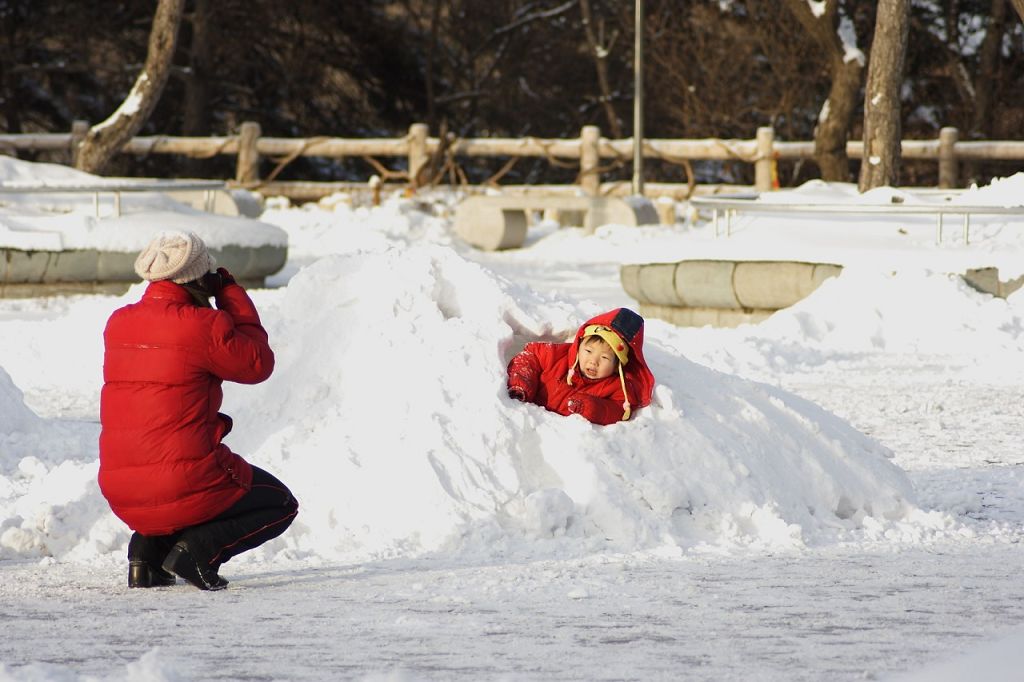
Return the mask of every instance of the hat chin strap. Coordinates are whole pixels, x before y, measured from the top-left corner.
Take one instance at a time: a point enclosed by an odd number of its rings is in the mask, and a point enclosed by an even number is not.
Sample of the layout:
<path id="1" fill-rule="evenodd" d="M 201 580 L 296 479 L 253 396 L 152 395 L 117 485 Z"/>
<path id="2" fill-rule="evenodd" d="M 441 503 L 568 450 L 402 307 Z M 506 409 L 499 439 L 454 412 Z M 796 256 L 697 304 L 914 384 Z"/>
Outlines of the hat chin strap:
<path id="1" fill-rule="evenodd" d="M 618 364 L 618 371 L 621 385 L 624 397 L 624 401 L 622 405 L 624 413 L 620 421 L 628 421 L 631 414 L 631 405 L 628 399 L 628 394 L 626 390 L 626 386 L 623 367 L 621 361 Z M 568 385 L 573 385 L 572 381 L 574 376 L 576 367 L 578 363 L 578 356 L 568 371 L 566 379 Z"/>
<path id="2" fill-rule="evenodd" d="M 624 412 L 621 422 L 629 420 L 631 413 L 631 406 L 628 399 L 628 394 L 626 390 L 626 385 L 624 377 L 624 373 L 621 361 L 618 365 L 618 370 L 624 397 L 624 401 L 622 405 Z"/>

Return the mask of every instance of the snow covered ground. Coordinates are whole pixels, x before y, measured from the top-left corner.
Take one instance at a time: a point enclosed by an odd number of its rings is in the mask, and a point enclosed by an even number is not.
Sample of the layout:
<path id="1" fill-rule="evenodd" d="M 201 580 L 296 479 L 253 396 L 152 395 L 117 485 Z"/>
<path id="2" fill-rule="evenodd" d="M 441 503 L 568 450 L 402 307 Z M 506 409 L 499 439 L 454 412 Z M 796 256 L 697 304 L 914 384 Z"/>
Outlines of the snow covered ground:
<path id="1" fill-rule="evenodd" d="M 1022 219 L 975 218 L 970 246 L 953 237 L 937 246 L 931 219 L 748 218 L 727 238 L 715 238 L 708 223 L 686 213 L 674 227 L 602 227 L 592 236 L 542 222 L 519 251 L 478 253 L 453 238 L 448 217 L 454 196 L 440 195 L 352 209 L 341 197 L 303 208 L 271 205 L 260 220 L 288 233 L 290 261 L 265 290 L 252 291 L 278 356 L 275 375 L 262 386 L 226 386 L 225 410 L 236 419 L 228 444 L 289 483 L 302 504 L 298 521 L 282 537 L 223 566 L 231 588 L 213 595 L 187 587 L 130 591 L 124 586 L 127 531 L 109 512 L 95 484 L 103 325 L 112 309 L 140 297 L 141 284 L 122 296 L 82 296 L 0 302 L 0 680 L 143 679 L 495 679 L 896 680 L 1017 679 L 1024 657 L 1022 423 L 1024 415 L 1024 292 L 1000 299 L 972 290 L 955 274 L 969 267 L 997 266 L 1004 281 L 1024 274 Z M 648 319 L 645 353 L 658 381 L 654 403 L 628 423 L 599 427 L 510 401 L 504 395 L 504 364 L 525 340 L 566 338 L 587 315 L 632 302 L 617 283 L 620 264 L 685 258 L 796 258 L 843 263 L 846 269 L 805 300 L 758 325 L 731 329 L 685 329 Z M 133 251 L 171 208 L 136 199 L 123 220 L 67 213 L 78 240 L 102 233 L 105 247 Z M 1019 204 L 1023 174 L 962 195 L 966 203 Z M 862 201 L 845 187 L 811 184 L 792 194 L 798 200 Z M 4 166 L 8 178 L 48 177 L 52 169 L 19 162 Z M 9 230 L 26 230 L 22 206 L 0 207 L 0 223 Z M 64 220 L 51 215 L 46 228 L 59 233 Z"/>

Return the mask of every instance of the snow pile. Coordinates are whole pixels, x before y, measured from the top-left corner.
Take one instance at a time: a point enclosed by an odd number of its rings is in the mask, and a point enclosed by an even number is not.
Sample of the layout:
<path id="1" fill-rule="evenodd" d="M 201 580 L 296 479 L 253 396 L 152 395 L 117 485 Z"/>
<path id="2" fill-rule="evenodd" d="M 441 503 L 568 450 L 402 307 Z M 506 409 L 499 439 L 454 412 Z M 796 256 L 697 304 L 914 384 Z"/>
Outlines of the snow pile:
<path id="1" fill-rule="evenodd" d="M 278 356 L 276 374 L 262 386 L 228 386 L 225 409 L 237 420 L 228 444 L 288 482 L 303 504 L 298 523 L 263 551 L 329 558 L 415 554 L 442 549 L 473 553 L 664 549 L 677 551 L 705 543 L 789 547 L 858 537 L 915 537 L 942 529 L 945 519 L 915 510 L 911 485 L 884 448 L 825 411 L 784 391 L 715 372 L 685 359 L 677 329 L 651 322 L 646 355 L 659 382 L 654 403 L 629 422 L 604 428 L 508 400 L 504 390 L 504 364 L 526 339 L 567 339 L 595 309 L 545 297 L 498 278 L 443 246 L 413 245 L 321 259 L 297 274 L 285 290 L 259 293 L 258 300 Z M 127 534 L 117 533 L 91 479 L 95 463 L 78 465 L 78 489 L 64 477 L 67 493 L 55 495 L 56 460 L 40 458 L 16 473 L 30 484 L 3 501 L 0 552 L 84 556 L 116 550 Z M 136 299 L 142 290 L 137 286 L 117 304 Z"/>
<path id="2" fill-rule="evenodd" d="M 36 414 L 24 405 L 22 392 L 15 386 L 7 372 L 0 368 L 0 438 L 3 438 L 5 443 L 14 442 L 20 434 L 37 430 L 41 421 Z M 0 454 L 8 451 L 6 446 Z"/>
<path id="3" fill-rule="evenodd" d="M 1018 173 L 1010 177 L 993 179 L 991 183 L 982 187 L 974 186 L 961 194 L 954 202 L 972 205 L 987 205 L 1009 207 L 1019 207 L 1024 206 L 1024 173 Z"/>
<path id="4" fill-rule="evenodd" d="M 374 209 L 354 208 L 341 201 L 304 209 L 271 209 L 263 218 L 289 234 L 291 258 L 280 289 L 253 292 L 279 360 L 273 378 L 257 387 L 226 385 L 225 410 L 236 419 L 228 444 L 293 487 L 303 507 L 291 531 L 253 554 L 327 559 L 411 555 L 440 550 L 479 554 L 561 555 L 609 549 L 680 552 L 703 546 L 793 547 L 853 540 L 913 541 L 961 530 L 945 515 L 918 509 L 910 483 L 885 448 L 831 414 L 782 390 L 734 376 L 771 376 L 774 365 L 813 367 L 861 352 L 956 353 L 967 344 L 987 343 L 990 358 L 1020 356 L 1022 325 L 1019 293 L 1006 301 L 978 294 L 950 275 L 913 268 L 897 273 L 851 266 L 804 301 L 753 328 L 692 331 L 649 320 L 646 353 L 658 382 L 654 402 L 628 423 L 601 427 L 508 400 L 504 388 L 506 362 L 527 340 L 565 340 L 600 307 L 585 299 L 539 293 L 473 261 L 511 264 L 520 254 L 475 255 L 451 238 L 449 222 L 409 201 L 394 200 Z M 86 558 L 122 550 L 128 533 L 109 513 L 94 484 L 102 327 L 111 310 L 140 298 L 141 284 L 122 297 L 90 297 L 82 305 L 55 298 L 37 315 L 2 321 L 5 336 L 24 340 L 4 353 L 3 367 L 13 380 L 1 384 L 5 409 L 0 510 L 0 554 Z M 530 246 L 540 265 L 558 260 L 598 272 L 600 258 L 624 254 L 629 237 L 649 251 L 680 237 L 679 229 L 601 229 L 591 238 L 569 229 L 545 232 Z"/>
<path id="5" fill-rule="evenodd" d="M 621 550 L 727 542 L 792 546 L 839 537 L 841 531 L 874 529 L 910 516 L 912 491 L 903 474 L 889 462 L 882 447 L 816 407 L 783 392 L 705 369 L 666 349 L 661 340 L 674 332 L 661 324 L 649 338 L 647 355 L 659 383 L 654 405 L 628 424 L 599 427 L 510 401 L 504 394 L 505 363 L 526 338 L 567 338 L 594 310 L 576 309 L 509 285 L 444 248 L 412 246 L 378 253 L 323 259 L 294 277 L 269 319 L 279 361 L 276 373 L 264 386 L 234 390 L 229 397 L 240 420 L 232 445 L 283 475 L 300 493 L 303 533 L 291 535 L 295 548 L 324 555 L 366 552 L 387 554 L 438 549 L 456 537 L 480 550 L 523 539 L 570 538 L 592 549 L 610 545 Z"/>
<path id="6" fill-rule="evenodd" d="M 1024 369 L 1018 361 L 1024 349 L 1024 292 L 1018 291 L 1005 300 L 973 290 L 960 276 L 937 272 L 911 270 L 895 273 L 848 267 L 838 277 L 825 281 L 812 295 L 762 322 L 734 330 L 698 329 L 679 330 L 691 358 L 725 372 L 764 378 L 767 370 L 814 371 L 822 365 L 872 353 L 919 354 L 970 359 L 980 371 L 988 370 L 994 382 L 1014 381 L 1024 378 Z M 723 345 L 722 336 L 727 333 L 732 341 Z"/>
<path id="7" fill-rule="evenodd" d="M 123 532 L 109 512 L 95 482 L 97 472 L 96 439 L 99 431 L 91 426 L 41 418 L 24 405 L 21 392 L 0 367 L 0 558 L 17 555 L 87 558 L 94 555 L 97 547 L 106 552 L 120 546 L 124 539 Z"/>

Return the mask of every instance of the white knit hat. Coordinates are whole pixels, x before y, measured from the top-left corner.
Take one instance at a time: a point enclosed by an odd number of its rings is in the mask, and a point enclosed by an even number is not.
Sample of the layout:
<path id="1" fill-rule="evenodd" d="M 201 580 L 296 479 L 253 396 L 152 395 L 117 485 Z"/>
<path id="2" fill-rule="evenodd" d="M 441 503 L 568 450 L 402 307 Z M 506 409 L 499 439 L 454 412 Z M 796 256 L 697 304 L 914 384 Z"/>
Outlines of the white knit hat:
<path id="1" fill-rule="evenodd" d="M 169 280 L 181 284 L 194 280 L 215 269 L 216 262 L 201 238 L 193 232 L 168 231 L 159 233 L 143 250 L 136 259 L 134 265 L 135 272 L 143 279 L 148 281 Z"/>

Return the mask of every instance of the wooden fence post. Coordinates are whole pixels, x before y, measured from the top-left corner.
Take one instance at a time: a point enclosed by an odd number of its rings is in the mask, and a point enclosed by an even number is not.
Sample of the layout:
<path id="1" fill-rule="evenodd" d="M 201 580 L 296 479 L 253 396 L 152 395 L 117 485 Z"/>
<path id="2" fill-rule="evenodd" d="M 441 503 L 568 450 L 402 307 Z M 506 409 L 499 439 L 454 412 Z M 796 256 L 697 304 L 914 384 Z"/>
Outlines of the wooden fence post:
<path id="1" fill-rule="evenodd" d="M 87 135 L 91 125 L 87 121 L 81 120 L 74 120 L 71 128 L 70 151 L 71 166 L 74 167 L 76 164 L 80 145 Z"/>
<path id="2" fill-rule="evenodd" d="M 600 175 L 598 171 L 600 160 L 600 127 L 588 124 L 581 129 L 580 144 L 580 185 L 586 194 L 592 196 L 598 196 L 600 192 Z"/>
<path id="3" fill-rule="evenodd" d="M 756 135 L 756 158 L 754 162 L 755 168 L 755 189 L 759 192 L 767 192 L 773 190 L 773 177 L 772 166 L 775 161 L 773 153 L 774 131 L 773 127 L 758 127 Z"/>
<path id="4" fill-rule="evenodd" d="M 409 127 L 408 160 L 408 169 L 410 186 L 414 189 L 419 187 L 418 175 L 422 169 L 429 161 L 428 146 L 429 126 L 424 123 L 414 123 Z"/>
<path id="5" fill-rule="evenodd" d="M 261 133 L 260 123 L 254 122 L 243 122 L 240 128 L 238 147 L 238 152 L 236 172 L 236 181 L 243 185 L 259 182 L 259 169 L 260 157 L 257 147 L 257 143 Z"/>
<path id="6" fill-rule="evenodd" d="M 944 127 L 940 129 L 939 140 L 938 163 L 938 186 L 942 189 L 956 188 L 959 184 L 958 173 L 958 164 L 955 149 L 959 136 L 958 128 L 952 127 Z"/>

